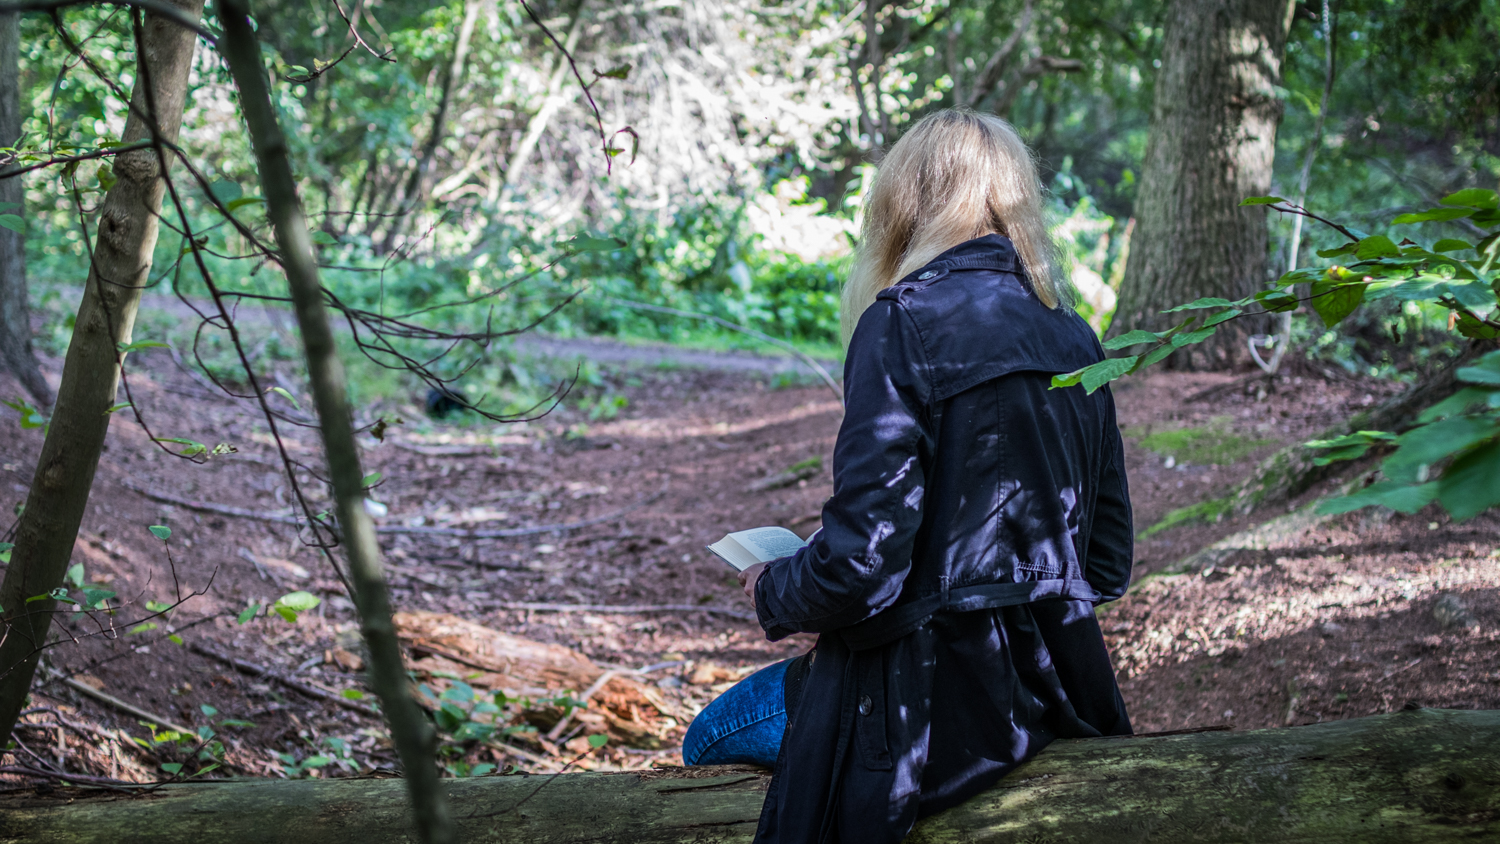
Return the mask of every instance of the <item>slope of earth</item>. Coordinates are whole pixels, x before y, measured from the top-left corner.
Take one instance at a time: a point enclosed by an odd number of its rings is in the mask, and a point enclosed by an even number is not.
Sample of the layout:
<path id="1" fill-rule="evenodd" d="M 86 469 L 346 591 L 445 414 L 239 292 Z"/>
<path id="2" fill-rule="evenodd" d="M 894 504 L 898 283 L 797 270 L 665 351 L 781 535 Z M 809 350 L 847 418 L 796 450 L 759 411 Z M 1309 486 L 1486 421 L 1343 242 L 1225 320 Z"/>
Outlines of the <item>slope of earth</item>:
<path id="1" fill-rule="evenodd" d="M 842 410 L 823 388 L 772 389 L 756 374 L 656 368 L 606 371 L 613 390 L 628 400 L 615 418 L 591 422 L 570 411 L 515 425 L 429 422 L 415 407 L 391 403 L 362 413 L 409 420 L 365 442 L 367 471 L 382 473 L 376 489 L 393 598 L 400 609 L 450 613 L 513 634 L 573 648 L 604 666 L 657 669 L 646 675 L 678 716 L 662 747 L 584 747 L 579 764 L 604 770 L 680 760 L 673 749 L 688 718 L 740 675 L 807 649 L 810 638 L 765 642 L 728 568 L 702 548 L 728 531 L 773 523 L 811 534 L 832 484 L 828 463 Z M 161 776 L 162 764 L 195 766 L 196 738 L 152 736 L 142 720 L 80 687 L 188 728 L 214 727 L 225 743 L 224 771 L 261 776 L 338 775 L 390 767 L 395 760 L 379 721 L 336 693 L 361 689 L 357 624 L 334 567 L 289 522 L 293 495 L 269 431 L 250 406 L 213 394 L 158 352 L 133 357 L 132 394 L 151 431 L 122 416 L 113 425 L 75 554 L 82 582 L 120 593 L 115 617 L 66 617 L 34 695 L 32 726 L 17 732 L 16 764 L 140 780 Z M 1228 724 L 1238 729 L 1350 717 L 1416 704 L 1461 708 L 1500 708 L 1500 570 L 1493 513 L 1458 526 L 1429 511 L 1411 517 L 1365 512 L 1319 524 L 1265 551 L 1238 551 L 1202 573 L 1149 577 L 1210 542 L 1278 514 L 1266 512 L 1162 528 L 1138 543 L 1138 589 L 1101 613 L 1138 732 Z M 1304 441 L 1353 407 L 1378 401 L 1389 386 L 1326 379 L 1310 370 L 1264 391 L 1224 376 L 1165 373 L 1123 383 L 1117 390 L 1138 530 L 1144 533 L 1183 508 L 1215 499 L 1281 444 Z M 42 437 L 0 409 L 0 491 L 11 505 L 23 502 Z M 513 750 L 468 742 L 452 760 L 553 769 L 574 755 L 517 733 Z M 316 437 L 308 428 L 282 425 L 283 441 L 315 510 L 323 508 Z M 230 443 L 239 450 L 197 465 L 166 453 L 152 436 Z M 291 624 L 263 608 L 293 590 L 323 599 Z M 207 652 L 257 664 L 270 675 L 246 674 Z M 755 482 L 794 468 L 802 470 L 769 489 Z M 298 684 L 334 691 L 336 700 L 307 697 Z M 474 539 L 464 530 L 526 533 Z M 146 530 L 153 524 L 173 529 L 165 543 Z M 261 612 L 242 624 L 236 617 L 253 605 Z"/>

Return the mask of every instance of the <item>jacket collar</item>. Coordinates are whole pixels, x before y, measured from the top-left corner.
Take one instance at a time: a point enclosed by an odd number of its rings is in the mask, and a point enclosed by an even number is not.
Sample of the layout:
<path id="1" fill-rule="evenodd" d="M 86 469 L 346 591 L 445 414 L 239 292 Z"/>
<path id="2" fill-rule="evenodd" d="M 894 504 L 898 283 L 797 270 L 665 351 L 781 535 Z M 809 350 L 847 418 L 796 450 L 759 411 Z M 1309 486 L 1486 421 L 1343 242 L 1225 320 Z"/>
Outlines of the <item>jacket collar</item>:
<path id="1" fill-rule="evenodd" d="M 945 251 L 929 262 L 929 266 L 940 264 L 950 269 L 969 268 L 1021 272 L 1021 264 L 1011 240 L 1005 236 L 993 233 L 964 242 Z"/>

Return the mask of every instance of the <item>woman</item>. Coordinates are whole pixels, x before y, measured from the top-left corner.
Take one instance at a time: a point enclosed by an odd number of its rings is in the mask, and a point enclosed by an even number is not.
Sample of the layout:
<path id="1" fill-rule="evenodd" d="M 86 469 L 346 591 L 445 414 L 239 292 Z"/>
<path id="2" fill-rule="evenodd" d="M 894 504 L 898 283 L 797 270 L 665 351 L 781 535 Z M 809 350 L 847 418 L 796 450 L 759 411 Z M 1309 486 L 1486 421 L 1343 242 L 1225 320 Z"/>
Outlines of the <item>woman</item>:
<path id="1" fill-rule="evenodd" d="M 945 110 L 922 119 L 888 152 L 867 199 L 863 235 L 844 297 L 846 412 L 834 450 L 834 493 L 823 509 L 822 528 L 798 554 L 745 570 L 740 579 L 772 641 L 800 631 L 822 634 L 812 653 L 754 674 L 707 707 L 690 728 L 683 750 L 687 763 L 774 762 L 774 772 L 756 842 L 900 842 L 918 818 L 955 805 L 994 783 L 1056 738 L 1130 734 L 1130 726 L 1092 607 L 1123 595 L 1131 574 L 1132 532 L 1121 445 L 1109 390 L 1050 389 L 1050 378 L 1102 360 L 1103 353 L 1091 329 L 1066 303 L 1058 253 L 1045 228 L 1040 184 L 1028 150 L 1007 122 L 989 115 Z"/>

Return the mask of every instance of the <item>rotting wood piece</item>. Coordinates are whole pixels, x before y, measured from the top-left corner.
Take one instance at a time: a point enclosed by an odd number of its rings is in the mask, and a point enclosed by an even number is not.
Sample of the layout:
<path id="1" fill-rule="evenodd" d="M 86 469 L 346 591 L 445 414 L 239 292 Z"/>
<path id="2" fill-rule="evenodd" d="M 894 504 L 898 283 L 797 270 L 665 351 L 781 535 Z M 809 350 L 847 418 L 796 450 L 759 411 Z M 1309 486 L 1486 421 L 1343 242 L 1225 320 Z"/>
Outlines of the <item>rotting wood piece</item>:
<path id="1" fill-rule="evenodd" d="M 1378 844 L 1497 840 L 1500 821 L 1500 712 L 1428 709 L 1308 726 L 1254 731 L 1058 741 L 993 788 L 958 807 L 922 821 L 907 840 L 916 844 L 962 841 L 980 844 L 1131 842 L 1316 842 L 1320 844 Z M 410 816 L 399 780 L 339 779 L 319 781 L 246 781 L 167 786 L 150 799 L 6 797 L 0 800 L 0 844 L 63 840 L 73 844 L 179 844 L 317 841 L 321 844 L 376 844 L 410 840 Z M 621 841 L 650 844 L 698 841 L 748 842 L 753 835 L 769 776 L 751 769 L 719 768 L 443 780 L 462 840 L 476 844 Z"/>

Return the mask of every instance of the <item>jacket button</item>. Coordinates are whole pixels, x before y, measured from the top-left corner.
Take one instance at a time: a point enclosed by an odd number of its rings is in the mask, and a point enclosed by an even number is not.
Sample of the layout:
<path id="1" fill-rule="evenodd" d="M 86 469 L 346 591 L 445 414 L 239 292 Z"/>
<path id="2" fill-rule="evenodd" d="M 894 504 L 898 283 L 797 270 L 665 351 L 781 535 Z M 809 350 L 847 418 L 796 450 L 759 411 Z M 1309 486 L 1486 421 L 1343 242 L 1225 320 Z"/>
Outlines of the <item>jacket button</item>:
<path id="1" fill-rule="evenodd" d="M 863 695 L 858 702 L 858 713 L 863 716 L 868 716 L 871 712 L 873 708 L 873 704 L 869 695 Z"/>
<path id="2" fill-rule="evenodd" d="M 918 276 L 918 280 L 926 280 L 931 278 L 937 275 L 937 271 L 926 271 Z"/>

